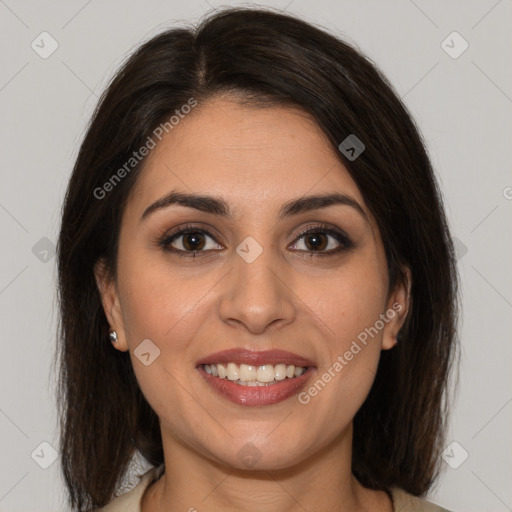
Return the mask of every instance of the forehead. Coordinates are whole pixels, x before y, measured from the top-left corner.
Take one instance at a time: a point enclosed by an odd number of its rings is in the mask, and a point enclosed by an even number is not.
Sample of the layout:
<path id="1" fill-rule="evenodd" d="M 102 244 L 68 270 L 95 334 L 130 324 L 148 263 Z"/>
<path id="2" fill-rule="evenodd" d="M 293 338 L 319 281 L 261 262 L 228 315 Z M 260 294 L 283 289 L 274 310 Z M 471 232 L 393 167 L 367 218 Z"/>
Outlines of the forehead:
<path id="1" fill-rule="evenodd" d="M 222 97 L 210 100 L 198 106 L 169 131 L 149 154 L 136 186 L 137 194 L 132 194 L 129 204 L 140 213 L 147 204 L 157 199 L 169 190 L 178 188 L 186 192 L 222 196 L 233 205 L 234 212 L 267 208 L 278 208 L 284 201 L 301 195 L 337 192 L 349 194 L 364 206 L 360 191 L 323 132 L 311 116 L 297 108 L 283 107 L 258 107 L 242 105 L 234 99 Z"/>

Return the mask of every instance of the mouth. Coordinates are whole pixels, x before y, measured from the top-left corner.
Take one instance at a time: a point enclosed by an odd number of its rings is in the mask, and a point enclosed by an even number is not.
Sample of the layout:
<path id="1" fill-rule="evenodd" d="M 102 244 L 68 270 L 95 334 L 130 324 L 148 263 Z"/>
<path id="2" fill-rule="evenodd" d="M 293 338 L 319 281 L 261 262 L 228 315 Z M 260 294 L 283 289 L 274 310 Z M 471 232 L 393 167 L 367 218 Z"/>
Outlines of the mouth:
<path id="1" fill-rule="evenodd" d="M 266 364 L 257 366 L 244 364 L 239 365 L 233 362 L 225 364 L 209 364 L 202 365 L 204 371 L 208 374 L 221 379 L 226 379 L 238 385 L 254 387 L 257 386 L 265 386 L 274 385 L 278 382 L 287 379 L 292 379 L 300 376 L 306 371 L 308 367 L 303 367 L 281 363 L 276 365 Z"/>
<path id="2" fill-rule="evenodd" d="M 197 370 L 209 385 L 222 396 L 237 404 L 258 406 L 275 404 L 283 401 L 298 393 L 317 369 L 311 361 L 296 354 L 279 350 L 261 351 L 257 352 L 239 349 L 233 349 L 216 353 L 206 357 L 197 362 Z"/>

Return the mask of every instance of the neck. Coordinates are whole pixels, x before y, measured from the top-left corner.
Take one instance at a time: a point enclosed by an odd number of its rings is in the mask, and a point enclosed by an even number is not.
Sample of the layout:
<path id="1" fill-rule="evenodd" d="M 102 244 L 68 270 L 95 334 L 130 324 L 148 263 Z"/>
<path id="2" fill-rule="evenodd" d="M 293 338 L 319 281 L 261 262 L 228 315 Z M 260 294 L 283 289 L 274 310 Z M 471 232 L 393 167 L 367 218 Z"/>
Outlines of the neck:
<path id="1" fill-rule="evenodd" d="M 141 503 L 141 512 L 216 511 L 233 512 L 243 510 L 247 512 L 273 512 L 315 510 L 329 510 L 339 512 L 359 512 L 365 510 L 380 512 L 392 512 L 393 508 L 390 499 L 385 493 L 364 488 L 351 473 L 352 424 L 340 436 L 305 460 L 301 459 L 297 464 L 281 469 L 244 470 L 231 467 L 204 456 L 177 441 L 170 435 L 163 434 L 164 446 L 165 471 L 161 478 L 146 490 Z"/>

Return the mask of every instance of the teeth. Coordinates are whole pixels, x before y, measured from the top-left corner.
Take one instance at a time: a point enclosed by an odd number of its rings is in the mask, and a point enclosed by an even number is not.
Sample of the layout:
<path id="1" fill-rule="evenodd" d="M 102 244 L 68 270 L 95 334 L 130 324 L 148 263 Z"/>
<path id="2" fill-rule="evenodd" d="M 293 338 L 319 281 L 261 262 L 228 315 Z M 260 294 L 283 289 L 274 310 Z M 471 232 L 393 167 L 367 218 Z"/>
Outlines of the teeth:
<path id="1" fill-rule="evenodd" d="M 243 364 L 240 365 L 239 374 L 239 379 L 244 382 L 252 381 L 256 380 L 258 371 L 258 367 L 249 365 Z"/>
<path id="2" fill-rule="evenodd" d="M 226 369 L 224 365 L 220 364 L 219 364 L 215 366 L 217 366 L 218 373 L 218 377 L 221 378 L 225 378 L 226 376 Z M 210 365 L 210 367 L 214 366 L 215 365 Z"/>
<path id="3" fill-rule="evenodd" d="M 270 382 L 274 380 L 274 370 L 273 366 L 269 365 L 263 365 L 258 368 L 256 380 L 263 383 Z"/>
<path id="4" fill-rule="evenodd" d="M 287 368 L 285 364 L 279 364 L 274 367 L 274 376 L 275 380 L 282 380 L 286 378 L 286 372 Z"/>
<path id="5" fill-rule="evenodd" d="M 303 372 L 303 369 L 300 367 L 296 367 L 294 371 L 294 375 L 295 377 L 299 377 Z"/>
<path id="6" fill-rule="evenodd" d="M 239 379 L 239 375 L 238 366 L 234 363 L 228 363 L 227 368 L 227 378 L 232 381 L 237 380 Z"/>
<path id="7" fill-rule="evenodd" d="M 277 381 L 300 376 L 306 371 L 306 367 L 296 367 L 293 365 L 280 364 L 274 365 L 265 365 L 255 366 L 243 364 L 238 365 L 231 362 L 227 364 L 217 364 L 203 365 L 205 372 L 216 377 L 225 378 L 237 384 L 245 386 L 259 386 L 272 385 Z"/>

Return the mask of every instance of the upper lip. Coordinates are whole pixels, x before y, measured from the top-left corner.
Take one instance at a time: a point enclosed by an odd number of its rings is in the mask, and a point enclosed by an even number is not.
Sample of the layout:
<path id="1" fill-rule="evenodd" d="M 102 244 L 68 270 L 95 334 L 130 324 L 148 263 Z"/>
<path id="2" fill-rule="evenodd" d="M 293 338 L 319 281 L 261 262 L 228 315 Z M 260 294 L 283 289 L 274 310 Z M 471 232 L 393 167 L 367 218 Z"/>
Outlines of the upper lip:
<path id="1" fill-rule="evenodd" d="M 302 367 L 315 366 L 311 360 L 290 352 L 278 349 L 266 350 L 261 350 L 257 351 L 239 348 L 229 349 L 213 353 L 197 361 L 197 366 L 208 364 L 227 363 L 232 362 L 238 364 L 243 364 L 257 366 L 267 364 L 275 365 L 280 363 Z"/>

